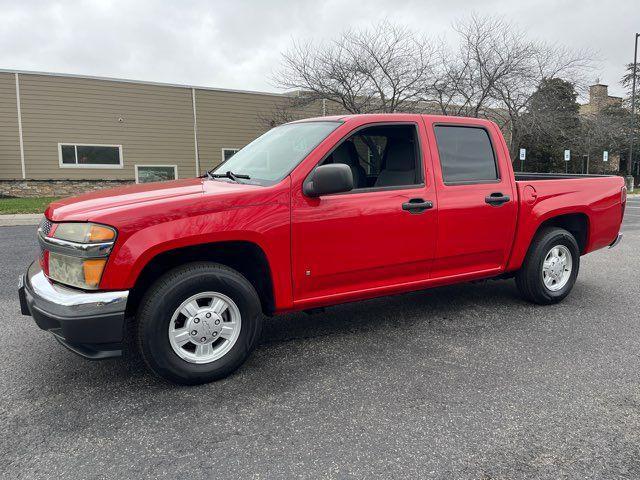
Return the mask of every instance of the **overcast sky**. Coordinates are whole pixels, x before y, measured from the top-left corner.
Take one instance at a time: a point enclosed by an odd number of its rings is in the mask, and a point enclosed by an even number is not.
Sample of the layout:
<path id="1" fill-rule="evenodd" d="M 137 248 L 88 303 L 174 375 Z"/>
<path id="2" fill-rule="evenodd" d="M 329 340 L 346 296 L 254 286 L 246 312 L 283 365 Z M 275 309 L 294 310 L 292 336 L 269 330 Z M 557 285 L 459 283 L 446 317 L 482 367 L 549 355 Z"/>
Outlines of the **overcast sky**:
<path id="1" fill-rule="evenodd" d="M 479 13 L 499 14 L 527 29 L 532 37 L 580 49 L 589 48 L 597 54 L 599 62 L 592 76 L 610 85 L 611 94 L 623 95 L 619 82 L 624 64 L 633 61 L 633 31 L 640 31 L 640 0 L 539 0 L 535 1 L 493 0 L 473 1 L 391 0 L 377 1 L 318 0 L 212 1 L 178 0 L 165 2 L 146 0 L 112 1 L 81 1 L 0 0 L 0 68 L 32 70 L 93 75 L 226 88 L 275 91 L 268 78 L 280 63 L 280 52 L 287 49 L 293 39 L 328 39 L 347 28 L 367 25 L 386 19 L 435 36 L 450 34 L 452 22 L 473 10 Z"/>

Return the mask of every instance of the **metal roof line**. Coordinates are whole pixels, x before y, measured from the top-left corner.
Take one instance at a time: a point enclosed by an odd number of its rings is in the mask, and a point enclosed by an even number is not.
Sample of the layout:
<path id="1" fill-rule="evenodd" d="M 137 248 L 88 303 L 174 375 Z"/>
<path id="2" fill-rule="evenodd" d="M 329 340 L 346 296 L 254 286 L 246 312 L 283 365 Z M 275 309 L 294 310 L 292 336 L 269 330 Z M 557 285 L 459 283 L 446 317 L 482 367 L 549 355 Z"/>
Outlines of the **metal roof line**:
<path id="1" fill-rule="evenodd" d="M 157 86 L 214 91 L 233 93 L 240 93 L 260 95 L 268 95 L 280 97 L 286 97 L 291 95 L 291 92 L 287 93 L 266 92 L 249 90 L 231 89 L 182 84 L 137 80 L 121 78 L 107 77 L 87 75 L 51 72 L 8 69 L 0 68 L 0 73 L 6 73 L 24 75 L 34 75 L 58 77 L 94 80 L 145 85 Z"/>

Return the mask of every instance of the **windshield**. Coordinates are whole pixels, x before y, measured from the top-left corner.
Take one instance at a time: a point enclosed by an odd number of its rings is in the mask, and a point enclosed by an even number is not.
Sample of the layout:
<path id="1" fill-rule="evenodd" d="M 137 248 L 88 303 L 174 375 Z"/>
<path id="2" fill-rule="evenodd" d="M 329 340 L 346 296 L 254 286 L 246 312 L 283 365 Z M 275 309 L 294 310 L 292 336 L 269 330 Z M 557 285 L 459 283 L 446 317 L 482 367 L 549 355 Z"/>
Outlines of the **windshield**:
<path id="1" fill-rule="evenodd" d="M 331 121 L 315 121 L 281 125 L 267 132 L 234 154 L 231 158 L 214 169 L 213 174 L 224 174 L 229 171 L 237 175 L 248 175 L 251 179 L 242 181 L 247 183 L 272 184 L 281 180 L 287 175 L 323 140 L 341 124 L 339 122 Z"/>

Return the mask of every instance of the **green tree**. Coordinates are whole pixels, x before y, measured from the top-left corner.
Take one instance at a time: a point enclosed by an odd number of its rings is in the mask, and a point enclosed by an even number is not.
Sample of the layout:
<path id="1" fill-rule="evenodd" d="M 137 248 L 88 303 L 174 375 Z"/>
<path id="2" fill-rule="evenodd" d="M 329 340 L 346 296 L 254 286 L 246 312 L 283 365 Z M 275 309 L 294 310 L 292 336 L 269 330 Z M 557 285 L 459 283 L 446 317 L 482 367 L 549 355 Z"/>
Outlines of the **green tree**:
<path id="1" fill-rule="evenodd" d="M 620 84 L 625 88 L 628 95 L 628 99 L 627 100 L 630 107 L 631 101 L 633 82 L 633 76 L 634 64 L 630 63 L 626 65 L 625 73 L 621 79 Z M 640 64 L 636 69 L 636 111 L 640 110 Z"/>
<path id="2" fill-rule="evenodd" d="M 630 143 L 632 123 L 635 141 L 635 145 L 633 155 L 633 163 L 636 164 L 640 161 L 640 79 L 640 65 L 638 65 L 636 69 L 636 82 L 635 109 L 636 115 L 632 122 L 630 116 L 627 121 L 628 125 L 628 135 L 627 142 Z M 628 96 L 625 100 L 625 104 L 628 106 L 629 112 L 631 109 L 634 63 L 630 63 L 626 65 L 625 75 L 622 78 L 620 83 L 626 89 Z M 624 159 L 628 159 L 629 153 L 628 148 L 623 155 Z M 636 174 L 638 170 L 637 166 L 634 170 L 634 174 Z"/>
<path id="3" fill-rule="evenodd" d="M 573 84 L 560 78 L 545 78 L 540 83 L 536 91 L 532 94 L 522 122 L 521 147 L 527 148 L 527 159 L 526 170 L 541 172 L 563 172 L 565 168 L 563 152 L 566 148 L 577 152 L 579 145 L 580 128 L 579 105 L 577 101 L 577 94 Z M 571 171 L 575 170 L 575 163 L 579 164 L 580 160 L 577 155 L 572 154 Z"/>

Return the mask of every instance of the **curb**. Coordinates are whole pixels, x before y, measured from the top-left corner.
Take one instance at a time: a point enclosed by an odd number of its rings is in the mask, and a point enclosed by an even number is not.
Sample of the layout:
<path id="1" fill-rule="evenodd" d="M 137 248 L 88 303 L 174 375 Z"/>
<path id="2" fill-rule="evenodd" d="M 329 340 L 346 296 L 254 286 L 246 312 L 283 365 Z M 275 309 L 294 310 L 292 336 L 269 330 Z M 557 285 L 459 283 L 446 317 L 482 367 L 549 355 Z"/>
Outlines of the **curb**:
<path id="1" fill-rule="evenodd" d="M 31 226 L 31 225 L 35 226 L 39 224 L 42 218 L 42 214 L 14 214 L 12 215 L 0 215 L 0 226 Z"/>

